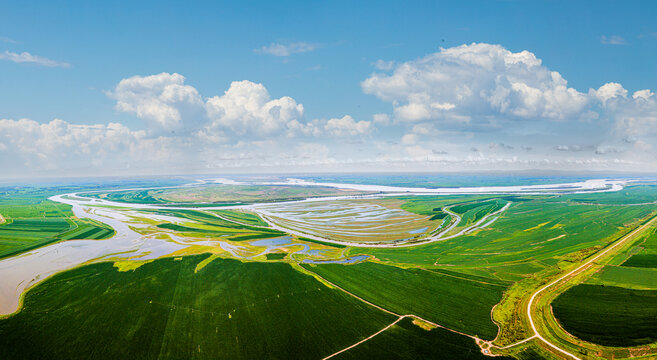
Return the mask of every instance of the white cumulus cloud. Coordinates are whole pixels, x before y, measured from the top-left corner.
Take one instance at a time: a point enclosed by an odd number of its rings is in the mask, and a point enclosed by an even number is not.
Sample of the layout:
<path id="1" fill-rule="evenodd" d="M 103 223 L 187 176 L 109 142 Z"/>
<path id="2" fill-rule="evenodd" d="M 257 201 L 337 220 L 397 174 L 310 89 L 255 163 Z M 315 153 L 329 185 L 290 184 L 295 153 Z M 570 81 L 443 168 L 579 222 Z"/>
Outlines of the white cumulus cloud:
<path id="1" fill-rule="evenodd" d="M 341 118 L 304 120 L 304 107 L 291 97 L 272 98 L 264 85 L 246 80 L 232 82 L 229 88 L 223 94 L 203 99 L 195 88 L 185 84 L 185 78 L 179 74 L 162 73 L 157 75 L 143 76 L 134 76 L 123 80 L 107 95 L 117 100 L 115 108 L 120 111 L 131 113 L 147 122 L 150 134 L 173 134 L 180 136 L 194 134 L 197 138 L 210 143 L 233 143 L 243 138 L 260 138 L 277 134 L 289 137 L 300 136 L 348 136 L 361 135 L 370 132 L 373 126 L 371 121 L 355 121 L 349 114 Z M 381 114 L 378 118 L 383 119 Z"/>
<path id="2" fill-rule="evenodd" d="M 368 133 L 371 129 L 371 122 L 362 120 L 360 121 L 355 121 L 351 116 L 347 115 L 341 118 L 333 118 L 328 120 L 324 126 L 325 131 L 334 136 L 359 135 Z"/>
<path id="3" fill-rule="evenodd" d="M 590 91 L 592 94 L 599 99 L 599 101 L 606 105 L 608 101 L 618 98 L 626 98 L 628 91 L 624 89 L 622 85 L 618 83 L 610 82 L 602 86 L 597 90 Z"/>
<path id="4" fill-rule="evenodd" d="M 396 117 L 401 120 L 416 121 L 431 119 L 456 119 L 461 121 L 489 116 L 499 116 L 528 119 L 541 118 L 563 120 L 578 114 L 587 105 L 587 95 L 567 86 L 566 81 L 559 73 L 546 68 L 534 54 L 528 51 L 514 53 L 498 45 L 472 43 L 473 44 L 444 49 L 419 59 L 402 63 L 396 66 L 392 74 L 375 73 L 361 83 L 364 92 L 392 103 Z"/>
<path id="5" fill-rule="evenodd" d="M 286 96 L 276 99 L 271 99 L 268 91 L 263 85 L 244 80 L 233 82 L 223 96 L 216 96 L 208 99 L 206 106 L 210 121 L 209 128 L 227 128 L 239 134 L 250 132 L 258 134 L 268 134 L 295 126 L 302 119 L 304 110 L 303 105 L 297 103 L 293 98 Z"/>
<path id="6" fill-rule="evenodd" d="M 176 73 L 171 74 L 164 72 L 156 75 L 144 76 L 135 76 L 121 80 L 112 92 L 108 92 L 109 96 L 117 100 L 115 108 L 120 111 L 132 113 L 138 117 L 147 121 L 155 130 L 180 130 L 194 122 L 198 122 L 198 110 L 203 108 L 204 102 L 194 87 L 184 84 L 185 77 Z M 184 114 L 186 119 L 182 120 Z"/>

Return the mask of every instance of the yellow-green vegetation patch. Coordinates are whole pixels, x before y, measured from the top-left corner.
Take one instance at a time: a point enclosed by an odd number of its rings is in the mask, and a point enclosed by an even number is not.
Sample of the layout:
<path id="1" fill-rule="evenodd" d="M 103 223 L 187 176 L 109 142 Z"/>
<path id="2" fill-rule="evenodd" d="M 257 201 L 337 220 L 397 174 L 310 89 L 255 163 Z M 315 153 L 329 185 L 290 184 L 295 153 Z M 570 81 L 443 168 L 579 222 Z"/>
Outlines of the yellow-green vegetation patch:
<path id="1" fill-rule="evenodd" d="M 196 255 L 206 253 L 224 253 L 225 251 L 221 248 L 217 246 L 217 247 L 202 245 L 196 245 L 190 244 L 190 246 L 177 250 L 170 255 L 173 256 L 181 256 Z"/>
<path id="2" fill-rule="evenodd" d="M 558 240 L 563 238 L 567 236 L 566 234 L 561 234 L 561 235 L 542 241 L 533 244 L 531 245 L 536 245 L 541 244 L 547 242 Z"/>
<path id="3" fill-rule="evenodd" d="M 414 318 L 412 322 L 415 325 L 425 330 L 429 331 L 435 328 L 436 328 L 436 326 L 432 324 L 417 318 Z"/>
<path id="4" fill-rule="evenodd" d="M 209 264 L 209 263 L 218 258 L 218 255 L 214 254 L 210 256 L 199 262 L 196 267 L 194 271 L 195 273 L 202 269 Z"/>
<path id="5" fill-rule="evenodd" d="M 542 223 L 530 228 L 523 230 L 529 232 L 540 228 L 550 223 L 549 221 L 547 222 Z"/>
<path id="6" fill-rule="evenodd" d="M 117 261 L 113 263 L 113 266 L 120 272 L 134 271 L 136 269 L 144 265 L 153 261 L 154 260 L 127 260 L 123 261 Z"/>

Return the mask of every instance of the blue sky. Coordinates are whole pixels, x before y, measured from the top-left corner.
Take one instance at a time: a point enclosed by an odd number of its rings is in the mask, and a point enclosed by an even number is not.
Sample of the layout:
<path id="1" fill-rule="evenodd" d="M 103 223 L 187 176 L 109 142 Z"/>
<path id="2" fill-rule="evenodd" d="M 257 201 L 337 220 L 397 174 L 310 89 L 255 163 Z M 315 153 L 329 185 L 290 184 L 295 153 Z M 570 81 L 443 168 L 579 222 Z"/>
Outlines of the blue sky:
<path id="1" fill-rule="evenodd" d="M 400 169 L 434 171 L 537 168 L 656 171 L 653 144 L 657 125 L 654 90 L 657 83 L 654 58 L 657 53 L 657 2 L 488 1 L 264 2 L 37 2 L 3 1 L 0 5 L 0 114 L 0 155 L 11 158 L 9 176 L 121 173 L 142 173 L 355 170 L 384 171 Z M 504 61 L 502 50 L 514 55 L 529 51 L 541 64 L 523 69 L 490 69 L 478 75 L 490 80 L 503 75 L 506 85 L 518 82 L 542 89 L 538 106 L 511 90 L 507 103 L 492 100 L 492 91 L 473 77 L 458 75 L 467 56 L 444 54 L 424 65 L 417 62 L 441 51 L 465 45 L 469 53 Z M 160 103 L 161 111 L 176 111 L 180 119 L 163 126 L 163 115 L 144 114 L 145 101 L 152 111 L 151 97 L 161 97 L 161 88 L 138 94 L 150 77 L 161 74 L 159 85 L 172 82 L 198 94 L 184 104 Z M 229 106 L 250 106 L 221 100 L 219 112 L 209 110 L 207 99 L 223 96 L 234 81 L 250 81 L 242 90 L 252 94 L 260 83 L 266 93 L 259 112 L 237 111 L 231 119 Z M 556 71 L 578 95 L 551 104 L 556 83 L 544 77 Z M 267 101 L 290 97 L 295 103 L 282 106 L 294 114 L 261 115 L 272 106 Z M 464 86 L 489 100 L 455 100 L 446 91 Z M 420 76 L 422 81 L 404 89 L 390 88 L 393 81 L 408 81 L 404 76 Z M 618 83 L 624 91 L 610 87 L 613 97 L 590 93 L 610 83 Z M 436 72 L 449 74 L 447 83 L 424 81 Z M 104 127 L 111 123 L 120 124 L 123 132 L 108 136 Z M 96 142 L 74 149 L 84 137 L 104 137 Z M 136 76 L 141 77 L 119 90 L 120 81 Z M 48 151 L 30 150 L 30 144 L 42 144 Z M 47 128 L 34 129 L 55 119 L 62 121 Z M 433 109 L 430 113 L 416 113 L 421 106 Z M 409 65 L 415 73 L 396 73 Z M 651 89 L 637 98 L 636 90 Z M 554 106 L 570 110 L 553 113 Z M 143 156 L 144 151 L 160 155 Z"/>

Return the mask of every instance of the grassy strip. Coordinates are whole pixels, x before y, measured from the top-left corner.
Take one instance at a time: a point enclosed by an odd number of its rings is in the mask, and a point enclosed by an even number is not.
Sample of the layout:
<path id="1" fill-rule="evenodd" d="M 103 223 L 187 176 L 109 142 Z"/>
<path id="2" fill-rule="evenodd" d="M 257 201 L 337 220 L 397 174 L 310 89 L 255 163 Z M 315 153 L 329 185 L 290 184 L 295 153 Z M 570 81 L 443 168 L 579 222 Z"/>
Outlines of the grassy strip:
<path id="1" fill-rule="evenodd" d="M 304 237 L 299 237 L 299 241 L 300 240 L 307 242 L 316 243 L 318 244 L 336 248 L 346 248 L 347 246 L 345 245 L 330 243 L 317 240 Z"/>

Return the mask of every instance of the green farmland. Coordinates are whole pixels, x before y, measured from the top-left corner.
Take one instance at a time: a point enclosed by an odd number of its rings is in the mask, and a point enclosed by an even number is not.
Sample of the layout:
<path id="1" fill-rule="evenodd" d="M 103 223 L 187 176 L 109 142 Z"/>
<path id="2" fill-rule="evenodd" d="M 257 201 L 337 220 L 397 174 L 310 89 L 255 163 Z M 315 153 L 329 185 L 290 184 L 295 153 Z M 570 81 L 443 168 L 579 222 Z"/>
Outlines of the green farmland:
<path id="1" fill-rule="evenodd" d="M 15 316 L 0 322 L 0 359 L 49 359 L 185 358 L 235 359 L 240 358 L 310 358 L 329 355 L 377 331 L 392 322 L 395 318 L 294 270 L 287 264 L 244 263 L 234 260 L 215 259 L 196 273 L 195 268 L 207 255 L 185 257 L 181 260 L 165 259 L 146 264 L 132 271 L 120 272 L 109 263 L 88 266 L 62 273 L 41 284 L 28 294 L 23 310 Z"/>
<path id="2" fill-rule="evenodd" d="M 625 267 L 648 268 L 657 268 L 657 229 L 654 229 L 646 235 L 636 246 L 633 250 L 636 250 L 627 259 L 622 262 L 621 266 Z"/>
<path id="3" fill-rule="evenodd" d="M 33 204 L 7 205 L 0 204 L 0 213 L 6 221 L 0 225 L 0 258 L 7 257 L 62 240 L 87 239 L 103 239 L 111 237 L 114 232 L 108 225 L 86 219 L 77 219 L 70 210 L 70 206 L 46 200 L 44 200 Z"/>
<path id="4" fill-rule="evenodd" d="M 567 351 L 576 351 L 584 359 L 629 358 L 631 353 L 657 357 L 657 262 L 657 204 L 647 202 L 657 187 L 640 185 L 623 188 L 623 196 L 613 193 L 550 195 L 425 195 L 259 204 L 257 194 L 265 190 L 267 200 L 279 195 L 307 194 L 309 189 L 270 191 L 255 186 L 217 200 L 252 201 L 254 205 L 224 209 L 194 202 L 235 191 L 236 185 L 220 190 L 199 186 L 197 199 L 194 188 L 100 192 L 94 197 L 142 204 L 133 208 L 86 199 L 83 194 L 66 199 L 84 207 L 90 218 L 77 219 L 67 204 L 47 200 L 46 194 L 1 199 L 0 243 L 6 260 L 21 266 L 21 254 L 30 249 L 57 264 L 68 259 L 41 247 L 57 242 L 78 239 L 99 239 L 86 243 L 95 253 L 43 280 L 32 274 L 27 280 L 39 280 L 27 287 L 17 312 L 0 319 L 0 359 L 57 359 L 98 358 L 178 359 L 323 358 L 409 358 L 482 359 L 493 353 L 503 359 L 558 359 L 552 347 L 536 337 L 537 332 Z M 419 245 L 389 241 L 388 232 L 419 240 L 443 231 L 449 236 Z M 305 236 L 284 225 L 297 221 L 298 229 L 309 229 L 327 237 Z M 378 239 L 373 245 L 336 241 L 356 236 Z M 558 284 L 533 300 L 528 299 L 550 282 Z M 186 208 L 173 206 L 175 196 L 187 196 Z M 537 330 L 528 327 L 528 314 L 533 314 Z M 115 232 L 104 220 L 116 225 L 117 236 L 106 242 Z M 77 256 L 83 249 L 71 246 Z"/>
<path id="5" fill-rule="evenodd" d="M 467 226 L 480 220 L 487 215 L 495 212 L 503 208 L 503 207 L 508 202 L 501 200 L 488 200 L 490 201 L 477 202 L 453 206 L 449 209 L 458 214 L 462 215 L 461 226 Z"/>
<path id="6" fill-rule="evenodd" d="M 554 314 L 566 331 L 584 340 L 608 346 L 631 346 L 651 343 L 657 341 L 657 291 L 649 290 L 636 290 L 610 286 L 581 284 L 570 289 L 558 297 L 553 303 Z"/>
<path id="7" fill-rule="evenodd" d="M 591 284 L 609 286 L 615 286 L 643 290 L 657 290 L 657 269 L 640 267 L 610 266 L 606 266 L 586 281 L 587 284 Z"/>
<path id="8" fill-rule="evenodd" d="M 652 268 L 657 268 L 657 254 L 636 254 L 631 257 L 621 265 L 624 266 L 629 267 Z"/>
<path id="9" fill-rule="evenodd" d="M 414 0 L 356 1 L 170 0 L 160 1 L 0 0 L 0 360 L 657 360 L 657 0 Z"/>
<path id="10" fill-rule="evenodd" d="M 162 222 L 156 225 L 159 229 L 171 230 L 185 234 L 187 236 L 206 237 L 214 237 L 221 236 L 228 240 L 239 241 L 275 237 L 285 235 L 283 232 L 267 228 L 260 223 L 267 224 L 258 217 L 248 213 L 229 211 L 220 211 L 218 217 L 215 212 L 192 210 L 155 210 L 150 212 L 161 215 L 165 215 L 185 220 L 184 224 Z"/>
<path id="11" fill-rule="evenodd" d="M 535 273 L 573 256 L 578 252 L 598 246 L 603 246 L 638 219 L 646 217 L 656 207 L 651 205 L 631 206 L 599 206 L 570 204 L 540 197 L 532 201 L 513 202 L 509 209 L 489 228 L 456 238 L 421 246 L 397 249 L 355 249 L 351 252 L 371 254 L 381 261 L 398 264 L 414 264 L 433 267 L 445 267 L 488 277 L 506 280 L 519 280 L 525 275 Z M 428 197 L 421 199 L 424 209 L 432 209 L 445 205 L 446 200 L 439 197 L 434 201 Z"/>
<path id="12" fill-rule="evenodd" d="M 329 264 L 312 266 L 304 265 L 305 268 L 323 277 L 329 281 L 367 300 L 401 315 L 413 314 L 456 330 L 487 339 L 493 339 L 497 333 L 497 326 L 490 320 L 490 312 L 493 306 L 501 300 L 502 294 L 506 287 L 503 282 L 466 276 L 455 273 L 443 273 L 422 269 L 405 269 L 372 263 L 365 263 L 349 266 Z"/>

